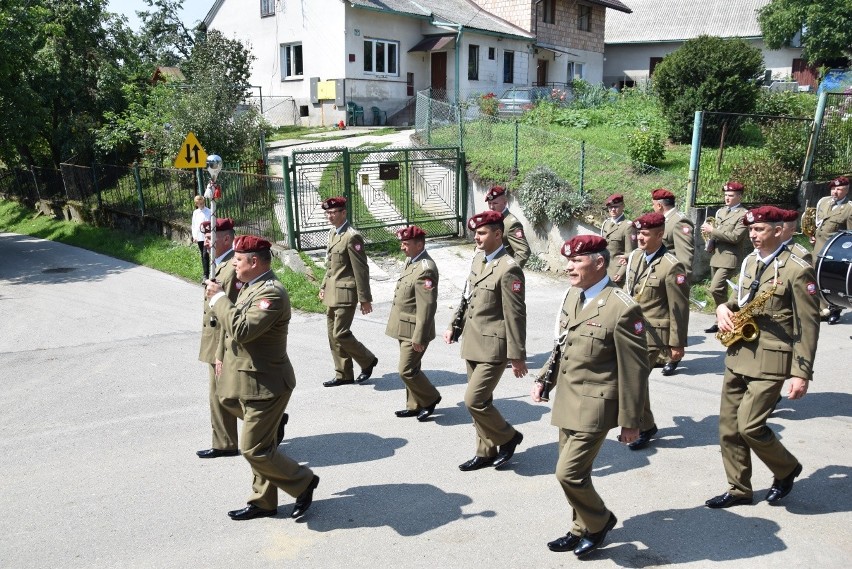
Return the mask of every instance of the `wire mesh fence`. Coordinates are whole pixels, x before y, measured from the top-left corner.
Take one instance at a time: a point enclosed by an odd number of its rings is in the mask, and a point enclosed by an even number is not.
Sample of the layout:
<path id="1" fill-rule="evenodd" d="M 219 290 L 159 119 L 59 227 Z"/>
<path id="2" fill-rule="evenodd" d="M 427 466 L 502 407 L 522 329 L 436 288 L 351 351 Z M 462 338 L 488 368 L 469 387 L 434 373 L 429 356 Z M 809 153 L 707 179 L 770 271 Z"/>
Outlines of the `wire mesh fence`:
<path id="1" fill-rule="evenodd" d="M 852 88 L 847 88 L 845 93 L 827 93 L 825 111 L 823 116 L 821 128 L 815 149 L 813 163 L 810 174 L 812 180 L 828 180 L 837 176 L 852 174 Z"/>
<path id="2" fill-rule="evenodd" d="M 274 126 L 297 125 L 301 124 L 301 118 L 299 109 L 294 98 L 290 96 L 257 96 L 253 95 L 246 98 L 245 104 L 251 105 L 258 109 L 264 119 Z"/>

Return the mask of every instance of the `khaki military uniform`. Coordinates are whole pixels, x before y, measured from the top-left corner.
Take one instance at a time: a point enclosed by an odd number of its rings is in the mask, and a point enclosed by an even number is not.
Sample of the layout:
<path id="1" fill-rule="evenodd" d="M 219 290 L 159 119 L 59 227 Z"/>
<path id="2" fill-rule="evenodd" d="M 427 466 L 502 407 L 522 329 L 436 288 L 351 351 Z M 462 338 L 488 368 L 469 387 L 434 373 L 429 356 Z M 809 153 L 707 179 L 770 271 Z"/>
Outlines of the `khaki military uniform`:
<path id="1" fill-rule="evenodd" d="M 238 398 L 235 379 L 224 373 L 217 377 L 215 371 L 215 361 L 223 361 L 224 353 L 224 328 L 218 324 L 205 298 L 203 305 L 202 333 L 198 360 L 209 364 L 209 403 L 211 415 L 212 439 L 212 448 L 220 450 L 234 450 L 238 449 L 237 418 L 242 419 L 242 411 Z M 241 283 L 237 280 L 234 268 L 231 262 L 234 254 L 232 249 L 222 259 L 215 269 L 213 277 L 222 286 L 222 290 L 232 302 L 236 300 Z M 211 321 L 216 321 L 215 327 Z"/>
<path id="2" fill-rule="evenodd" d="M 506 209 L 503 213 L 504 218 L 503 223 L 504 227 L 503 236 L 503 244 L 507 251 L 521 268 L 526 264 L 531 254 L 531 248 L 526 238 L 523 226 L 519 220 Z"/>
<path id="3" fill-rule="evenodd" d="M 622 215 L 617 222 L 609 218 L 604 221 L 601 228 L 601 236 L 607 240 L 607 246 L 610 256 L 608 271 L 610 278 L 618 277 L 617 284 L 621 285 L 624 281 L 624 276 L 626 272 L 626 265 L 621 265 L 619 261 L 618 257 L 623 255 L 626 256 L 636 247 L 636 229 L 632 222 L 628 220 Z"/>
<path id="4" fill-rule="evenodd" d="M 372 302 L 369 278 L 369 269 L 362 236 L 347 223 L 340 234 L 333 228 L 329 234 L 326 261 L 326 274 L 320 287 L 324 291 L 323 302 L 327 308 L 327 328 L 329 345 L 334 362 L 336 379 L 349 381 L 354 380 L 353 358 L 362 369 L 371 366 L 376 358 L 372 352 L 356 339 L 351 330 L 357 305 L 364 302 Z"/>
<path id="5" fill-rule="evenodd" d="M 833 234 L 840 230 L 847 229 L 852 229 L 852 204 L 849 200 L 847 195 L 842 204 L 835 205 L 832 196 L 823 197 L 819 200 L 816 207 L 816 230 L 814 236 L 815 240 L 812 258 L 814 269 L 819 260 L 819 255 L 825 245 Z M 829 306 L 820 295 L 819 302 L 820 308 L 825 310 Z"/>
<path id="6" fill-rule="evenodd" d="M 400 345 L 399 376 L 406 385 L 407 397 L 407 409 L 414 410 L 430 406 L 436 402 L 440 396 L 437 390 L 422 371 L 421 362 L 426 349 L 420 352 L 413 350 L 413 343 L 427 346 L 435 336 L 435 315 L 437 307 L 438 289 L 438 269 L 428 253 L 424 251 L 415 261 L 408 261 L 397 283 L 385 334 L 398 340 Z"/>
<path id="7" fill-rule="evenodd" d="M 813 265 L 813 256 L 812 252 L 792 239 L 784 243 L 790 252 L 803 260 L 807 263 Z"/>
<path id="8" fill-rule="evenodd" d="M 579 301 L 580 289 L 574 288 L 569 291 L 560 311 L 558 328 L 564 339 L 559 368 L 555 382 L 556 392 L 553 400 L 552 425 L 559 427 L 559 455 L 555 474 L 573 511 L 572 533 L 577 536 L 602 530 L 611 515 L 593 486 L 591 476 L 593 463 L 609 430 L 618 426 L 626 428 L 640 428 L 649 372 L 648 354 L 645 323 L 640 306 L 611 281 L 582 308 Z"/>
<path id="9" fill-rule="evenodd" d="M 691 277 L 694 253 L 694 224 L 686 215 L 679 211 L 673 209 L 668 211 L 665 217 L 665 225 L 663 239 L 663 243 L 670 252 L 683 264 L 687 274 L 687 280 Z"/>
<path id="10" fill-rule="evenodd" d="M 715 213 L 716 224 L 710 235 L 712 242 L 712 253 L 710 261 L 710 266 L 713 271 L 709 290 L 717 306 L 725 303 L 729 297 L 729 286 L 727 281 L 734 279 L 746 253 L 749 242 L 748 237 L 748 228 L 741 222 L 746 210 L 742 207 L 731 208 L 723 206 Z"/>
<path id="11" fill-rule="evenodd" d="M 461 339 L 461 355 L 466 361 L 468 383 L 465 395 L 465 404 L 472 417 L 476 431 L 476 455 L 482 457 L 493 457 L 497 455 L 498 447 L 510 441 L 517 433 L 494 407 L 492 394 L 504 372 L 509 360 L 524 360 L 526 356 L 525 346 L 526 330 L 525 281 L 523 271 L 505 249 L 501 249 L 489 263 L 483 252 L 478 252 L 474 258 L 466 289 L 469 301 L 463 321 L 463 335 Z"/>
<path id="12" fill-rule="evenodd" d="M 629 257 L 625 292 L 637 301 L 641 307 L 647 326 L 647 341 L 649 352 L 649 363 L 652 367 L 662 352 L 668 355 L 670 347 L 685 347 L 687 343 L 689 312 L 689 286 L 683 265 L 662 246 L 652 259 L 649 265 L 646 261 L 644 251 L 637 249 Z M 656 424 L 651 410 L 649 393 L 646 393 L 641 430 L 648 430 Z"/>
<path id="13" fill-rule="evenodd" d="M 251 495 L 246 502 L 268 510 L 277 508 L 277 487 L 295 498 L 305 491 L 313 478 L 313 472 L 309 468 L 302 466 L 279 451 L 276 437 L 279 424 L 296 383 L 293 369 L 287 353 L 287 337 L 291 311 L 288 293 L 270 270 L 253 283 L 243 286 L 235 304 L 224 296 L 215 301 L 212 311 L 225 331 L 224 345 L 223 374 L 236 379 L 240 403 L 244 412 L 242 433 L 240 438 L 242 455 L 250 464 L 254 475 Z"/>
<path id="14" fill-rule="evenodd" d="M 813 267 L 784 249 L 777 256 L 778 265 L 777 282 L 772 262 L 761 275 L 759 288 L 755 297 L 777 285 L 769 300 L 753 316 L 760 333 L 755 341 L 739 341 L 727 348 L 726 365 L 720 412 L 719 435 L 723 461 L 729 485 L 729 494 L 738 497 L 752 497 L 752 482 L 751 450 L 770 469 L 776 479 L 784 479 L 796 468 L 798 461 L 781 443 L 766 423 L 780 395 L 785 379 L 796 376 L 811 381 L 819 331 L 817 289 Z M 756 277 L 757 254 L 753 253 L 744 259 L 740 284 L 743 297 Z M 732 311 L 741 310 L 735 298 L 726 304 Z"/>

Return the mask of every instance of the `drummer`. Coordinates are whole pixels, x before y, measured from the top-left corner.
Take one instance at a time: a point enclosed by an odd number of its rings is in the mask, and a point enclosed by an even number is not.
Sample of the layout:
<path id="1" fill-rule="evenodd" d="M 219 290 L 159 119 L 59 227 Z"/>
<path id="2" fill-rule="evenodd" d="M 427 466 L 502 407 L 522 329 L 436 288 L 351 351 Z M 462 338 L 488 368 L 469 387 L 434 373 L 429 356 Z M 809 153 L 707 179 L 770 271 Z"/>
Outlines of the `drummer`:
<path id="1" fill-rule="evenodd" d="M 852 205 L 847 198 L 849 190 L 849 179 L 844 176 L 833 179 L 829 184 L 831 194 L 819 200 L 816 207 L 816 230 L 814 236 L 809 239 L 814 246 L 814 255 L 813 259 L 815 270 L 819 261 L 819 254 L 833 233 L 843 229 L 852 230 Z M 821 296 L 820 301 L 821 317 L 827 317 L 830 325 L 836 324 L 840 318 L 842 308 L 828 303 Z"/>

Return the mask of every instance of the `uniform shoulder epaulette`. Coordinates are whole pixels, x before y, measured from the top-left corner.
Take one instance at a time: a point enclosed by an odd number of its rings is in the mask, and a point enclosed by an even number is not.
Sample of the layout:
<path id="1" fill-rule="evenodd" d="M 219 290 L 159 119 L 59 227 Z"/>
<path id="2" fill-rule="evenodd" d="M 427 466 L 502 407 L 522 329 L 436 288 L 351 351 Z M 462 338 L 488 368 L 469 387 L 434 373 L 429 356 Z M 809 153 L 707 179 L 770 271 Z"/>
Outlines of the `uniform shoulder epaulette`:
<path id="1" fill-rule="evenodd" d="M 428 270 L 430 269 L 429 260 L 425 258 L 421 260 L 421 270 Z"/>
<path id="2" fill-rule="evenodd" d="M 516 264 L 513 257 L 510 255 L 506 255 L 506 263 L 510 266 Z"/>
<path id="3" fill-rule="evenodd" d="M 791 252 L 789 258 L 793 261 L 800 265 L 801 267 L 805 268 L 809 268 L 812 266 L 794 253 Z"/>
<path id="4" fill-rule="evenodd" d="M 635 300 L 627 293 L 620 289 L 616 288 L 612 293 L 623 302 L 627 306 L 631 307 L 637 304 Z"/>
<path id="5" fill-rule="evenodd" d="M 679 261 L 672 253 L 667 251 L 664 256 L 664 258 L 672 264 L 678 263 Z"/>

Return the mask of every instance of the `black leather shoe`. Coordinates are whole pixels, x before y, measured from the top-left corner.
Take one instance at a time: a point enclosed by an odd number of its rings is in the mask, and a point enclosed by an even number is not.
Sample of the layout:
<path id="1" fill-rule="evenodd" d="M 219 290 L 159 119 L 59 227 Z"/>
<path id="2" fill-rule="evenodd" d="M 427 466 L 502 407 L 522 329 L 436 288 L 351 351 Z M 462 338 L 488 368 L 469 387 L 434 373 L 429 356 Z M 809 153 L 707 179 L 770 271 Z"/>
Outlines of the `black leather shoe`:
<path id="1" fill-rule="evenodd" d="M 427 420 L 431 416 L 434 411 L 436 407 L 441 401 L 442 398 L 439 396 L 437 400 L 432 404 L 426 407 L 421 409 L 417 415 L 417 421 L 423 422 Z"/>
<path id="2" fill-rule="evenodd" d="M 706 333 L 716 333 L 720 330 L 719 329 L 717 324 L 714 324 L 708 328 L 703 331 Z"/>
<path id="3" fill-rule="evenodd" d="M 363 382 L 367 380 L 371 377 L 373 371 L 378 362 L 378 358 L 374 358 L 374 361 L 367 367 L 362 369 L 361 373 L 357 377 L 355 381 L 359 383 Z"/>
<path id="4" fill-rule="evenodd" d="M 569 532 L 567 535 L 557 538 L 557 539 L 547 543 L 547 547 L 552 551 L 557 552 L 573 551 L 579 544 L 582 539 L 582 536 L 577 536 Z"/>
<path id="5" fill-rule="evenodd" d="M 830 310 L 829 316 L 828 319 L 828 323 L 829 325 L 833 325 L 838 323 L 840 319 L 841 311 L 839 310 Z"/>
<path id="6" fill-rule="evenodd" d="M 627 445 L 630 450 L 638 450 L 646 448 L 650 443 L 651 439 L 658 431 L 657 425 L 653 425 L 649 430 L 641 431 L 639 436 L 636 440 L 631 443 Z"/>
<path id="7" fill-rule="evenodd" d="M 500 446 L 498 454 L 493 463 L 495 468 L 507 463 L 512 457 L 516 448 L 523 440 L 523 434 L 517 431 L 516 433 L 510 441 Z"/>
<path id="8" fill-rule="evenodd" d="M 669 376 L 673 375 L 675 371 L 679 364 L 679 361 L 672 361 L 668 362 L 663 366 L 662 373 L 663 376 Z"/>
<path id="9" fill-rule="evenodd" d="M 609 531 L 613 529 L 617 522 L 617 520 L 614 514 L 610 513 L 610 517 L 605 526 L 601 531 L 593 533 L 587 533 L 581 540 L 579 544 L 574 550 L 574 554 L 580 558 L 587 555 L 602 545 L 605 538 Z"/>
<path id="10" fill-rule="evenodd" d="M 420 410 L 414 409 L 407 409 L 403 410 L 395 411 L 395 415 L 400 418 L 414 417 L 419 415 Z"/>
<path id="11" fill-rule="evenodd" d="M 282 418 L 277 429 L 276 438 L 276 445 L 280 445 L 284 438 L 285 426 L 289 419 L 288 413 L 283 413 Z"/>
<path id="12" fill-rule="evenodd" d="M 338 378 L 333 379 L 323 383 L 323 387 L 331 387 L 343 385 L 350 385 L 356 382 L 353 380 L 345 380 Z"/>
<path id="13" fill-rule="evenodd" d="M 232 456 L 238 456 L 240 453 L 238 449 L 226 450 L 211 448 L 212 449 L 201 450 L 196 452 L 197 456 L 201 458 L 215 458 L 219 457 Z"/>
<path id="14" fill-rule="evenodd" d="M 297 498 L 291 517 L 296 518 L 300 517 L 305 514 L 312 504 L 313 494 L 321 479 L 315 475 L 306 489 Z"/>
<path id="15" fill-rule="evenodd" d="M 268 510 L 257 507 L 253 504 L 249 504 L 247 507 L 237 510 L 229 511 L 228 515 L 232 520 L 239 521 L 248 520 L 261 517 L 274 517 L 277 513 L 277 509 Z"/>
<path id="16" fill-rule="evenodd" d="M 725 493 L 710 499 L 705 502 L 706 506 L 712 509 L 717 509 L 728 508 L 737 505 L 749 505 L 753 503 L 753 497 L 737 497 L 725 492 Z"/>
<path id="17" fill-rule="evenodd" d="M 494 464 L 495 457 L 485 457 L 475 456 L 475 457 L 459 465 L 459 469 L 464 472 L 476 470 L 490 466 Z"/>
<path id="18" fill-rule="evenodd" d="M 775 503 L 789 494 L 793 487 L 794 483 L 794 479 L 800 475 L 802 471 L 802 465 L 798 464 L 791 474 L 781 480 L 775 479 L 771 487 L 766 496 L 766 501 L 769 503 Z"/>

